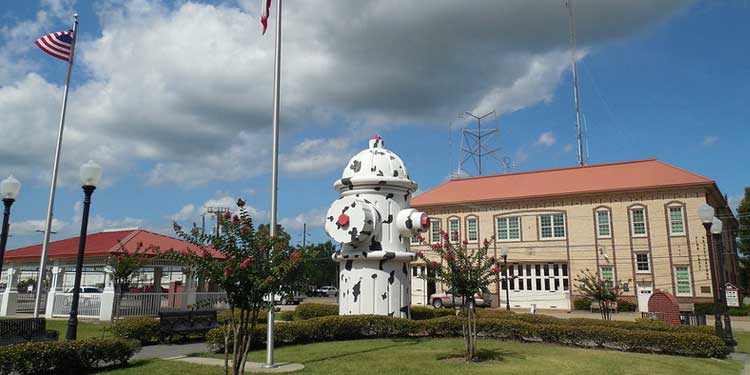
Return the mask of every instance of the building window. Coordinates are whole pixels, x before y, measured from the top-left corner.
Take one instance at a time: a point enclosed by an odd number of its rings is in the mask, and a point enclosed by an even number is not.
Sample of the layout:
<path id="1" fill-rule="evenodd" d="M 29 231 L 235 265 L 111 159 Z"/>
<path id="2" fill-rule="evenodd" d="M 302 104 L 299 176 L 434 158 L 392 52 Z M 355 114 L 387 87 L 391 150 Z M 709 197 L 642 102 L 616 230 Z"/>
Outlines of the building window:
<path id="1" fill-rule="evenodd" d="M 636 268 L 637 272 L 650 272 L 650 268 L 649 255 L 648 253 L 636 253 Z"/>
<path id="2" fill-rule="evenodd" d="M 597 236 L 601 238 L 607 238 L 611 237 L 611 229 L 610 214 L 609 210 L 596 210 L 597 226 Z"/>
<path id="3" fill-rule="evenodd" d="M 549 215 L 540 215 L 540 235 L 542 239 L 564 239 L 566 231 L 565 230 L 565 222 L 563 214 L 553 214 Z"/>
<path id="4" fill-rule="evenodd" d="M 456 218 L 457 219 L 450 219 L 449 222 L 450 241 L 453 243 L 457 243 L 459 241 L 460 227 L 460 220 Z"/>
<path id="5" fill-rule="evenodd" d="M 602 266 L 600 270 L 601 270 L 601 279 L 605 282 L 611 286 L 614 281 L 614 276 L 613 267 L 611 266 Z"/>
<path id="6" fill-rule="evenodd" d="M 410 242 L 412 245 L 416 245 L 420 244 L 419 238 L 419 234 L 418 234 L 411 237 Z"/>
<path id="7" fill-rule="evenodd" d="M 434 243 L 441 243 L 441 237 L 440 233 L 441 229 L 441 222 L 438 220 L 432 220 L 430 225 L 431 237 L 431 242 Z"/>
<path id="8" fill-rule="evenodd" d="M 631 211 L 631 216 L 632 230 L 633 236 L 638 237 L 642 237 L 647 235 L 646 229 L 645 208 L 632 208 Z"/>
<path id="9" fill-rule="evenodd" d="M 669 212 L 670 234 L 673 235 L 685 235 L 685 229 L 684 223 L 683 206 L 677 206 L 675 207 L 669 207 L 668 212 Z"/>
<path id="10" fill-rule="evenodd" d="M 690 281 L 690 274 L 688 266 L 674 266 L 675 273 L 676 289 L 676 296 L 692 296 Z"/>
<path id="11" fill-rule="evenodd" d="M 516 241 L 520 240 L 520 217 L 496 217 L 496 223 L 497 239 L 500 241 Z"/>
<path id="12" fill-rule="evenodd" d="M 474 217 L 475 218 L 467 218 L 467 241 L 470 242 L 477 242 L 478 240 L 478 219 Z"/>

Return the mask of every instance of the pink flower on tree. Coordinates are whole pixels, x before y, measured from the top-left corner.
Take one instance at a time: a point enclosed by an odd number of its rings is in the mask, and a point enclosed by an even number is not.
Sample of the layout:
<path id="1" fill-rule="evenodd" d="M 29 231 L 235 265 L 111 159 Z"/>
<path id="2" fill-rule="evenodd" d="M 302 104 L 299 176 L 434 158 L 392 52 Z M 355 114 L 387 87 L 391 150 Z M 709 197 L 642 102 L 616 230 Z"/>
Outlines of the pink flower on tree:
<path id="1" fill-rule="evenodd" d="M 254 258 L 253 257 L 249 257 L 247 258 L 241 262 L 240 267 L 240 268 L 245 269 L 246 269 L 254 262 Z"/>
<path id="2" fill-rule="evenodd" d="M 239 217 L 236 215 L 235 214 L 232 218 L 232 223 L 235 225 L 239 224 Z"/>
<path id="3" fill-rule="evenodd" d="M 424 242 L 425 238 L 421 234 L 417 236 L 417 238 L 420 243 Z"/>
<path id="4" fill-rule="evenodd" d="M 231 212 L 228 211 L 224 213 L 224 219 L 231 219 L 232 216 Z"/>
<path id="5" fill-rule="evenodd" d="M 438 267 L 440 264 L 436 261 L 431 261 L 431 263 L 430 263 L 432 267 Z"/>
<path id="6" fill-rule="evenodd" d="M 302 253 L 301 253 L 298 251 L 293 251 L 290 255 L 290 260 L 293 262 L 297 262 L 301 260 L 302 258 Z"/>
<path id="7" fill-rule="evenodd" d="M 231 266 L 226 267 L 226 268 L 224 272 L 225 277 L 228 277 L 232 275 L 233 271 L 231 267 Z"/>

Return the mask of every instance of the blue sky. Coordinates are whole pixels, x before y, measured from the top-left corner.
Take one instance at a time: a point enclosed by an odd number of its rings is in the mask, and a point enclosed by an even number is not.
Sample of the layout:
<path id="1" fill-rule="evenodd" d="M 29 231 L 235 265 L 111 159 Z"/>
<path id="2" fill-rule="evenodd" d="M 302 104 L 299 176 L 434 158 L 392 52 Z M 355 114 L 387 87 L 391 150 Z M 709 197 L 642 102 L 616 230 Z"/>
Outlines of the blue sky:
<path id="1" fill-rule="evenodd" d="M 0 177 L 13 173 L 25 184 L 13 211 L 11 247 L 38 242 L 46 208 L 64 64 L 34 49 L 33 39 L 45 33 L 66 29 L 73 8 L 81 14 L 79 58 L 75 66 L 56 211 L 61 238 L 77 234 L 81 192 L 76 183 L 77 167 L 91 157 L 104 166 L 105 181 L 94 195 L 92 230 L 138 226 L 171 234 L 170 221 L 196 222 L 204 205 L 223 205 L 240 196 L 247 198 L 259 221 L 267 222 L 270 194 L 270 131 L 273 34 L 259 35 L 256 1 L 187 2 L 117 1 L 104 5 L 83 1 L 47 0 L 12 3 L 0 12 L 7 41 L 0 46 L 0 110 L 2 114 L 0 147 Z M 376 132 L 404 161 L 423 191 L 443 182 L 458 157 L 458 131 L 453 132 L 454 151 L 448 145 L 448 124 L 454 120 L 454 129 L 467 124 L 455 118 L 456 112 L 497 110 L 498 115 L 484 123 L 501 129 L 500 145 L 521 171 L 576 165 L 575 122 L 567 40 L 567 17 L 562 2 L 476 2 L 488 16 L 475 19 L 455 14 L 455 2 L 436 2 L 427 9 L 404 5 L 395 16 L 388 13 L 389 0 L 317 6 L 294 0 L 285 2 L 285 23 L 279 216 L 297 241 L 301 238 L 301 222 L 309 222 L 312 240 L 325 240 L 319 220 L 336 195 L 331 186 L 347 162 Z M 582 108 L 587 123 L 588 164 L 654 157 L 716 180 L 735 205 L 747 181 L 749 168 L 736 160 L 749 145 L 747 95 L 750 89 L 750 52 L 745 48 L 750 5 L 742 2 L 630 2 L 578 0 L 577 7 Z M 457 12 L 477 13 L 471 6 Z M 496 164 L 489 172 L 501 172 Z"/>

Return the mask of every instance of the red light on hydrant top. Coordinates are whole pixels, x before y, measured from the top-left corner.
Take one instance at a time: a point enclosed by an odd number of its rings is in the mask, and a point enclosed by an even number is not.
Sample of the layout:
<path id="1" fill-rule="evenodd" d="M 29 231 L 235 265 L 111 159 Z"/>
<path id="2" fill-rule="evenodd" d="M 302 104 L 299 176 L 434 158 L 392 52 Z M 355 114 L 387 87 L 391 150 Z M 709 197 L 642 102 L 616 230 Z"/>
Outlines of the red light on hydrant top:
<path id="1" fill-rule="evenodd" d="M 380 140 L 382 139 L 379 135 L 375 135 L 370 139 L 375 140 Z"/>
<path id="2" fill-rule="evenodd" d="M 345 214 L 341 214 L 338 219 L 337 222 L 338 225 L 344 227 L 348 225 L 349 225 L 350 220 L 349 216 Z"/>

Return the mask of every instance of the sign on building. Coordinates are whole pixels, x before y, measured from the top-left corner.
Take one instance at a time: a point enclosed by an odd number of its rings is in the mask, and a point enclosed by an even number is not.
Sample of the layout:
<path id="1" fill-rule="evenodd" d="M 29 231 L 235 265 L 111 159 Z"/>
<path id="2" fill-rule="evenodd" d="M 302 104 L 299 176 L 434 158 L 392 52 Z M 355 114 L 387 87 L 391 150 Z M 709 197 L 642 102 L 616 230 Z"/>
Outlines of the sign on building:
<path id="1" fill-rule="evenodd" d="M 740 307 L 738 288 L 728 282 L 725 286 L 725 290 L 727 306 L 732 307 Z"/>

